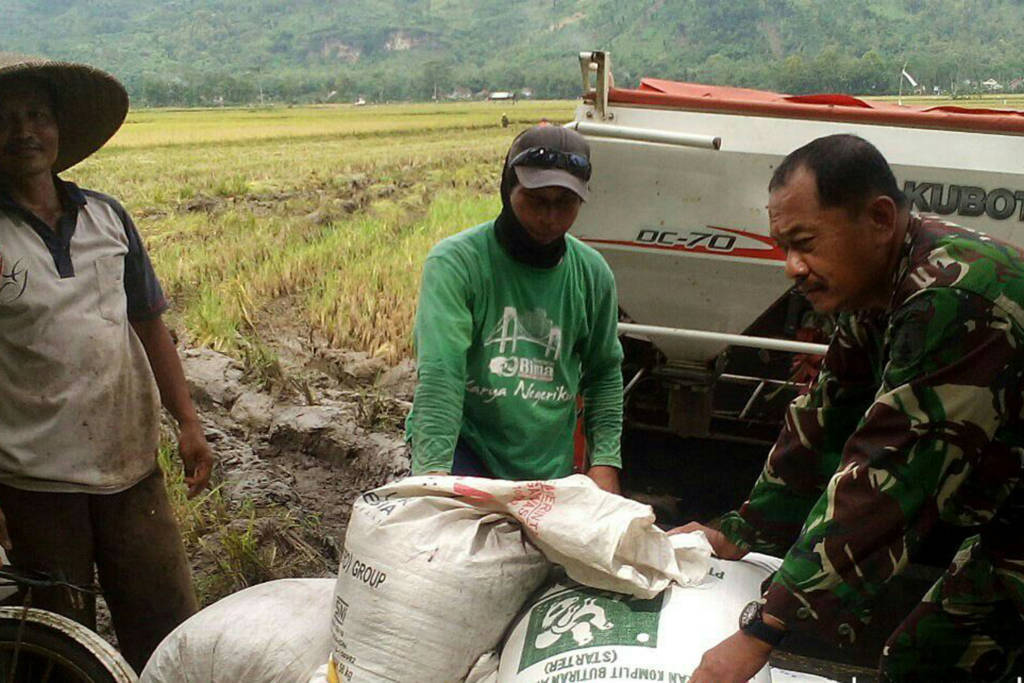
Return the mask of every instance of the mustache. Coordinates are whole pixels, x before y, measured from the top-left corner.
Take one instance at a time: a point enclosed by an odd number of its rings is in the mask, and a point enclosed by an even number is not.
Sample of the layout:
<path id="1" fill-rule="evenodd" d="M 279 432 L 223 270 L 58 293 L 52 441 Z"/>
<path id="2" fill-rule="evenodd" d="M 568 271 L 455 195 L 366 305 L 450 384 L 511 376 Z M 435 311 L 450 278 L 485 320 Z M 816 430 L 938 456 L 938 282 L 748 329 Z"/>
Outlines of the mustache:
<path id="1" fill-rule="evenodd" d="M 793 289 L 801 294 L 806 294 L 813 291 L 825 289 L 822 283 L 808 280 L 807 276 L 802 276 L 796 280 Z"/>
<path id="2" fill-rule="evenodd" d="M 4 150 L 10 152 L 24 150 L 33 150 L 38 151 L 43 149 L 43 145 L 37 141 L 32 139 L 23 139 L 21 140 L 14 140 L 9 142 L 4 146 Z"/>

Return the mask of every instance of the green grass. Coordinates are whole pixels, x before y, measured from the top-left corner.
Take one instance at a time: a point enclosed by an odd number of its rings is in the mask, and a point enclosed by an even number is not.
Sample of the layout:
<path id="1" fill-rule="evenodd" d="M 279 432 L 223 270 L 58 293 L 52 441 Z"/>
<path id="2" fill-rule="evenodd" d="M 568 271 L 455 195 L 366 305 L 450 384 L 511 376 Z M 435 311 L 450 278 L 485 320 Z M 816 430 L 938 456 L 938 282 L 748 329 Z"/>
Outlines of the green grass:
<path id="1" fill-rule="evenodd" d="M 919 107 L 934 107 L 949 106 L 971 108 L 1007 109 L 1020 111 L 1024 111 L 1024 94 L 988 94 L 964 97 L 955 99 L 944 96 L 914 96 L 906 95 L 901 98 L 904 105 Z M 895 103 L 900 99 L 896 96 L 887 96 L 885 97 L 864 98 Z"/>
<path id="2" fill-rule="evenodd" d="M 410 330 L 421 263 L 430 246 L 441 238 L 494 216 L 499 208 L 497 194 L 502 154 L 516 133 L 544 117 L 556 122 L 572 118 L 571 102 L 528 102 L 515 105 L 481 103 L 358 107 L 346 106 L 265 109 L 151 110 L 131 113 L 127 123 L 104 149 L 65 175 L 83 186 L 110 193 L 122 200 L 135 218 L 172 305 L 170 321 L 185 330 L 192 342 L 243 356 L 260 346 L 259 331 L 267 320 L 283 320 L 298 331 L 315 332 L 334 346 L 382 354 L 392 361 L 410 352 Z M 502 111 L 514 122 L 507 129 L 498 124 Z"/>
<path id="3" fill-rule="evenodd" d="M 183 470 L 172 437 L 165 433 L 158 455 L 158 461 L 165 474 L 165 481 L 172 508 L 179 523 L 183 542 L 194 567 L 195 588 L 200 604 L 204 606 L 246 587 L 271 580 L 296 576 L 318 576 L 334 570 L 332 557 L 316 518 L 299 518 L 293 511 L 273 506 L 259 507 L 248 501 L 241 504 L 229 502 L 218 485 L 191 499 L 187 498 Z"/>
<path id="4" fill-rule="evenodd" d="M 520 103 L 459 103 L 376 105 L 357 107 L 350 105 L 331 105 L 258 109 L 234 108 L 166 110 L 144 110 L 131 113 L 111 144 L 113 148 L 148 148 L 159 146 L 230 145 L 234 142 L 275 139 L 361 137 L 383 135 L 413 137 L 433 131 L 460 131 L 494 127 L 505 112 L 513 124 L 532 123 L 543 117 L 569 119 L 573 104 L 559 101 L 525 101 Z"/>

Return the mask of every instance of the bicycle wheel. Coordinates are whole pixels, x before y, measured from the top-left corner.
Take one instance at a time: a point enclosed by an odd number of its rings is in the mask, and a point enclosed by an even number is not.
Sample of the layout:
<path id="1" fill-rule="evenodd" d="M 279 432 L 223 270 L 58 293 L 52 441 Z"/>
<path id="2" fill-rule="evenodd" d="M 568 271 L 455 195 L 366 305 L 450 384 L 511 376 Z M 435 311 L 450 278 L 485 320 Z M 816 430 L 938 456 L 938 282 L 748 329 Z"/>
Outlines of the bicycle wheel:
<path id="1" fill-rule="evenodd" d="M 0 612 L 0 683 L 137 683 L 138 679 L 131 668 L 113 647 L 97 634 L 69 619 L 46 610 L 29 609 L 22 624 L 24 609 L 15 607 L 1 607 Z"/>

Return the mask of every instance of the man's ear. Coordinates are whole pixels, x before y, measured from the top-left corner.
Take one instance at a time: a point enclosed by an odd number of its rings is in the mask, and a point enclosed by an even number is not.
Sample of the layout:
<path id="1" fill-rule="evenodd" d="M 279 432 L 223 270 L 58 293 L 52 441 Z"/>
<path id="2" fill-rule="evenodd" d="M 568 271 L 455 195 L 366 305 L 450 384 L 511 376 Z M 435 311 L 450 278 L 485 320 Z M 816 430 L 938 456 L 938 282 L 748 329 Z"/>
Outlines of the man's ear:
<path id="1" fill-rule="evenodd" d="M 895 233 L 899 214 L 899 208 L 893 199 L 884 195 L 879 195 L 870 200 L 865 210 L 875 232 L 881 237 L 888 237 Z"/>

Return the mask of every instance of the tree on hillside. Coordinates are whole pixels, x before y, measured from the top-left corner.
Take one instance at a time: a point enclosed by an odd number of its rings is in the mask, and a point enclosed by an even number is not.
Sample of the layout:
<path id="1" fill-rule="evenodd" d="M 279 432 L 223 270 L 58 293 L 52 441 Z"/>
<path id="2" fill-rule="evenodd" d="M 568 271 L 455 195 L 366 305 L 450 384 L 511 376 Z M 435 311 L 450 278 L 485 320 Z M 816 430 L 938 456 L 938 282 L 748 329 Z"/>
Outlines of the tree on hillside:
<path id="1" fill-rule="evenodd" d="M 838 90 L 861 94 L 896 92 L 899 68 L 905 61 L 922 83 L 956 91 L 988 78 L 1009 82 L 1024 73 L 1024 0 L 733 0 L 728 2 L 623 0 L 354 0 L 325 3 L 318 0 L 101 0 L 5 0 L 0 43 L 7 50 L 85 61 L 114 72 L 127 83 L 135 103 L 199 104 L 223 97 L 224 103 L 245 104 L 254 98 L 243 75 L 258 63 L 265 96 L 275 101 L 314 100 L 331 91 L 384 99 L 427 98 L 458 85 L 476 89 L 532 87 L 538 97 L 575 96 L 578 90 L 574 53 L 587 48 L 611 49 L 620 85 L 644 75 L 803 92 Z M 57 19 L 60 32 L 46 30 Z"/>

